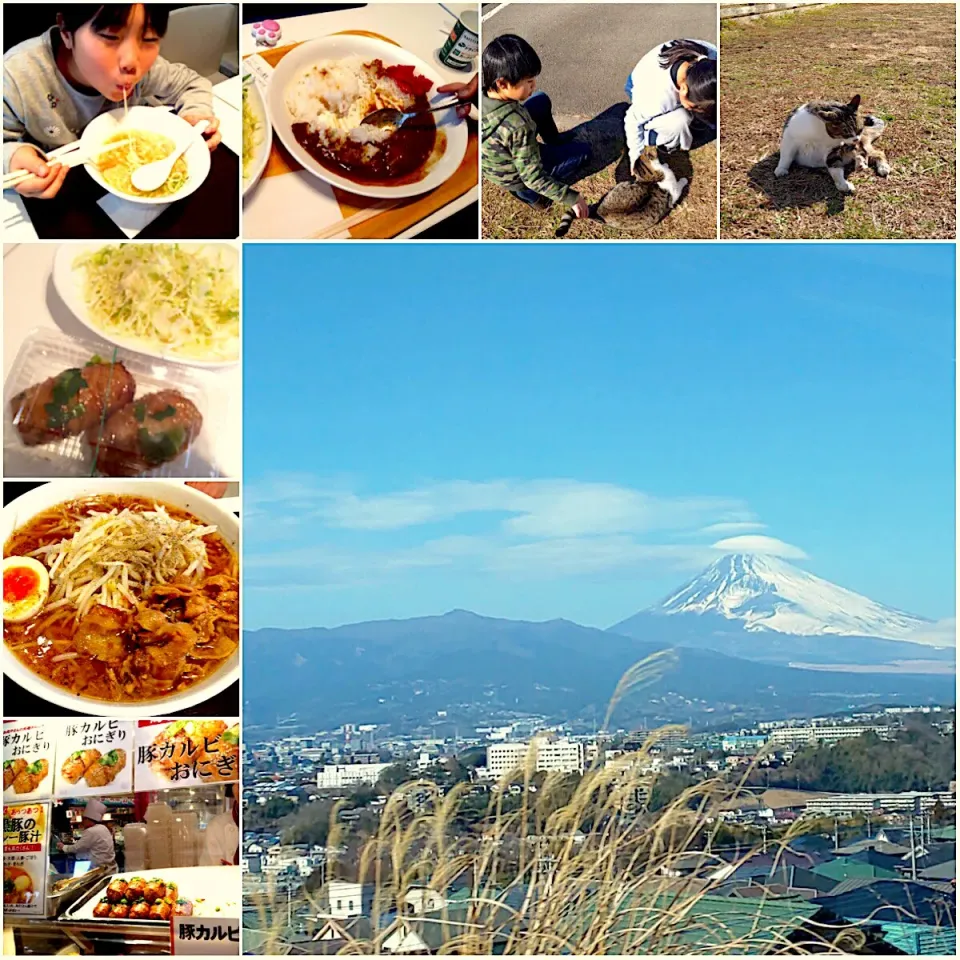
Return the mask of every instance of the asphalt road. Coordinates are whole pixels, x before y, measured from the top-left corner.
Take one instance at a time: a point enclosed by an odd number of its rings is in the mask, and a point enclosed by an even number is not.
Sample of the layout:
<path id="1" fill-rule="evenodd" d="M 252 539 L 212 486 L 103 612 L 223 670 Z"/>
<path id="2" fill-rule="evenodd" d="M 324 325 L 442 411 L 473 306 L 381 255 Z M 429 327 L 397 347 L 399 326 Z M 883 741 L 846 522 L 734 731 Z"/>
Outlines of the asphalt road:
<path id="1" fill-rule="evenodd" d="M 639 58 L 659 43 L 678 38 L 701 39 L 716 43 L 717 34 L 717 7 L 712 4 L 542 4 L 512 3 L 503 7 L 482 24 L 482 43 L 504 33 L 517 33 L 534 46 L 544 66 L 538 85 L 551 96 L 557 115 L 593 116 L 615 103 L 627 100 L 623 85 Z M 483 4 L 484 12 L 493 8 L 495 4 Z"/>

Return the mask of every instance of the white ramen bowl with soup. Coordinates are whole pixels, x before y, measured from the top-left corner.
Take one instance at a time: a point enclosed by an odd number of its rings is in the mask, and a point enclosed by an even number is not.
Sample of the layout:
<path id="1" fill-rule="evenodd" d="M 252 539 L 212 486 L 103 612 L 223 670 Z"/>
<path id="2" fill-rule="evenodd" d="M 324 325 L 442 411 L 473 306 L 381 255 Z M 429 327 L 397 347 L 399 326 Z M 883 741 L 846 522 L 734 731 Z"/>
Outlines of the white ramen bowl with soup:
<path id="1" fill-rule="evenodd" d="M 201 134 L 188 122 L 164 107 L 133 106 L 126 111 L 122 108 L 99 115 L 85 128 L 80 139 L 83 151 L 96 152 L 108 141 L 131 137 L 133 142 L 85 163 L 85 169 L 96 182 L 115 196 L 137 203 L 166 204 L 183 198 L 196 191 L 208 176 L 211 166 L 210 152 Z M 135 193 L 128 187 L 131 172 L 145 162 L 161 159 L 186 143 L 191 144 L 174 165 L 174 175 L 163 187 L 149 195 Z"/>
<path id="2" fill-rule="evenodd" d="M 228 546 L 239 558 L 239 523 L 237 517 L 216 500 L 182 483 L 163 480 L 111 480 L 106 485 L 102 479 L 53 481 L 39 485 L 6 505 L 2 513 L 2 536 L 5 549 L 12 535 L 42 514 L 58 505 L 90 497 L 107 496 L 133 497 L 155 501 L 186 512 L 200 524 L 214 526 Z M 3 674 L 34 695 L 66 709 L 92 715 L 132 719 L 160 715 L 176 715 L 220 693 L 240 678 L 240 647 L 212 672 L 183 690 L 158 698 L 118 702 L 75 694 L 30 669 L 7 646 L 7 626 L 5 622 L 1 658 Z M 13 711 L 17 704 L 10 702 L 7 707 Z"/>

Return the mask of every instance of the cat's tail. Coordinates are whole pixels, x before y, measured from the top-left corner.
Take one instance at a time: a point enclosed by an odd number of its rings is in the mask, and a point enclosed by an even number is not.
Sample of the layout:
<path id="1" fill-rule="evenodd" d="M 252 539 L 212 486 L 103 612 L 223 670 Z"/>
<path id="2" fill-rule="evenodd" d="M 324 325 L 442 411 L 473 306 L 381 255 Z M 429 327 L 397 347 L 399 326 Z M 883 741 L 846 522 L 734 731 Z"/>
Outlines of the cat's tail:
<path id="1" fill-rule="evenodd" d="M 555 237 L 560 238 L 565 237 L 570 230 L 573 223 L 577 218 L 573 208 L 568 208 L 561 218 L 560 222 L 555 231 Z M 590 204 L 589 207 L 588 219 L 591 219 L 603 222 L 597 213 L 598 204 Z"/>
<path id="2" fill-rule="evenodd" d="M 573 208 L 569 208 L 563 215 L 555 231 L 555 237 L 560 238 L 565 237 L 569 231 L 576 217 Z"/>

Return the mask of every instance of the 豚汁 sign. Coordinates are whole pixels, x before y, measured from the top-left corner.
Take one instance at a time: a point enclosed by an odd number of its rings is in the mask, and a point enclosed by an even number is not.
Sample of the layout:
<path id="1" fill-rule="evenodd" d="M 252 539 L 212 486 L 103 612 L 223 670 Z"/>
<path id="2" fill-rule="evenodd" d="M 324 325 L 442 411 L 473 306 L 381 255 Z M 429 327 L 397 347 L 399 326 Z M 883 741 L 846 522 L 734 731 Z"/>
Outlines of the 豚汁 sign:
<path id="1" fill-rule="evenodd" d="M 240 727 L 237 718 L 225 719 L 140 721 L 136 733 L 135 783 L 137 791 L 157 790 L 217 783 L 238 782 L 240 769 Z"/>
<path id="2" fill-rule="evenodd" d="M 238 955 L 240 951 L 240 922 L 238 918 L 220 917 L 212 918 L 175 915 L 172 918 L 172 937 L 171 952 L 175 955 Z"/>
<path id="3" fill-rule="evenodd" d="M 5 914 L 16 915 L 43 916 L 45 912 L 46 880 L 48 854 L 49 802 L 31 802 L 4 806 L 4 840 L 3 844 L 4 878 L 3 910 Z"/>
<path id="4" fill-rule="evenodd" d="M 101 796 L 133 792 L 133 761 L 136 721 L 85 718 L 64 722 L 57 744 L 57 763 L 54 796 L 60 798 Z"/>
<path id="5" fill-rule="evenodd" d="M 52 796 L 56 738 L 54 734 L 57 724 L 52 723 L 12 720 L 3 722 L 3 736 L 4 800 L 18 802 L 37 799 L 45 799 Z"/>

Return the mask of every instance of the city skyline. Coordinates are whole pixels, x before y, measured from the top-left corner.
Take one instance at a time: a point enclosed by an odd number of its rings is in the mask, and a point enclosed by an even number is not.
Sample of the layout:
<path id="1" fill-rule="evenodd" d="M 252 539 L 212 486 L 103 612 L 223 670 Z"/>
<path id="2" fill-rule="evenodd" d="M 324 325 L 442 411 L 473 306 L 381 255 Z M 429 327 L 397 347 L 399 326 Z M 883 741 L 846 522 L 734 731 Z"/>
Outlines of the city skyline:
<path id="1" fill-rule="evenodd" d="M 645 246 L 639 258 L 636 249 L 578 250 L 575 270 L 565 271 L 567 250 L 550 250 L 555 276 L 578 278 L 561 286 L 536 269 L 547 257 L 542 247 L 524 248 L 515 270 L 498 252 L 479 251 L 480 269 L 504 274 L 504 300 L 465 315 L 449 278 L 425 296 L 416 284 L 387 307 L 365 308 L 355 292 L 368 282 L 367 250 L 254 248 L 256 273 L 267 275 L 280 265 L 296 278 L 281 292 L 248 282 L 246 358 L 256 372 L 247 385 L 245 507 L 246 622 L 251 626 L 327 626 L 362 620 L 436 614 L 455 608 L 519 619 L 565 618 L 604 628 L 659 600 L 725 552 L 767 552 L 885 604 L 938 620 L 952 617 L 954 602 L 954 264 L 949 249 L 883 246 L 685 248 L 682 262 L 674 249 Z M 396 277 L 427 275 L 421 250 L 393 250 L 388 272 Z M 326 286 L 318 307 L 316 277 L 339 276 L 340 288 Z M 697 291 L 672 307 L 664 301 L 669 289 Z M 293 406 L 278 385 L 294 385 Z M 311 317 L 303 323 L 280 322 L 290 315 Z"/>

